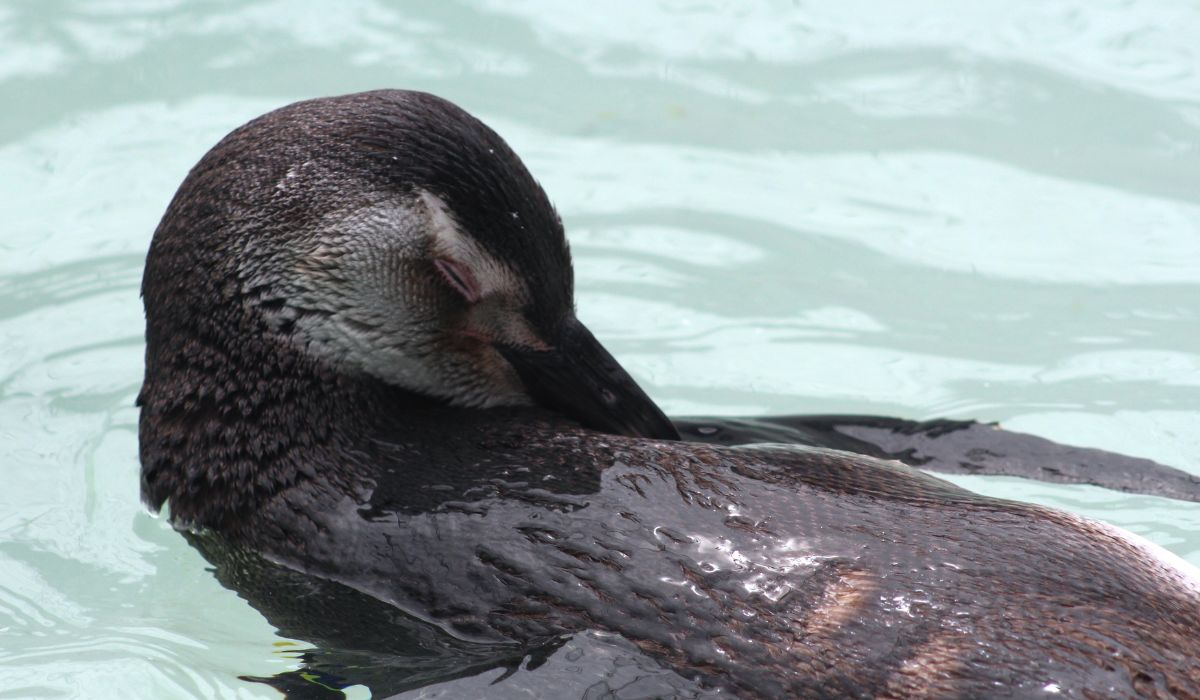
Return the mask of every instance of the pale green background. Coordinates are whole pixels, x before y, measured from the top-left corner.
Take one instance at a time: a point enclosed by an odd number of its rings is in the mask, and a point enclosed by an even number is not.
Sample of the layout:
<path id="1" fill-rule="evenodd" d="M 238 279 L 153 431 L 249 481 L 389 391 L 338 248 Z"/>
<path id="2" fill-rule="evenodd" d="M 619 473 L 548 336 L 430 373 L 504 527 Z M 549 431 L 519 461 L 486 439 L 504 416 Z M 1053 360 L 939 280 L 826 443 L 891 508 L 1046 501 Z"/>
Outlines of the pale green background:
<path id="1" fill-rule="evenodd" d="M 0 17 L 0 697 L 272 697 L 274 691 L 235 678 L 293 668 L 286 646 L 256 612 L 219 585 L 181 538 L 138 506 L 134 398 L 141 378 L 142 318 L 137 289 L 149 236 L 179 180 L 210 144 L 249 117 L 299 98 L 381 87 L 419 87 L 454 99 L 498 129 L 523 156 L 562 211 L 577 260 L 580 315 L 670 413 L 852 412 L 993 419 L 1049 438 L 1140 455 L 1200 473 L 1200 9 L 1195 2 L 997 0 L 815 3 L 483 2 L 63 2 L 3 0 Z M 1133 529 L 1200 565 L 1200 505 L 1005 479 L 957 478 L 974 489 L 1073 509 Z"/>

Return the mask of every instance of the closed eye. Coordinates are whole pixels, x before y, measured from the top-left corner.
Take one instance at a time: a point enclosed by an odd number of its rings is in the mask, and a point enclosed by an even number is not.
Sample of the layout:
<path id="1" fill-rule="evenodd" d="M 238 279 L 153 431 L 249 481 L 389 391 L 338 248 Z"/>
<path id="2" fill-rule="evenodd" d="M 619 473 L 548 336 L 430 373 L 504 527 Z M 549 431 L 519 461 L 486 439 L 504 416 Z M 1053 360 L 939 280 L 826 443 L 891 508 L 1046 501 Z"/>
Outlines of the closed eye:
<path id="1" fill-rule="evenodd" d="M 477 303 L 482 296 L 478 282 L 467 267 L 455 261 L 444 258 L 436 258 L 433 263 L 443 279 L 469 303 Z"/>

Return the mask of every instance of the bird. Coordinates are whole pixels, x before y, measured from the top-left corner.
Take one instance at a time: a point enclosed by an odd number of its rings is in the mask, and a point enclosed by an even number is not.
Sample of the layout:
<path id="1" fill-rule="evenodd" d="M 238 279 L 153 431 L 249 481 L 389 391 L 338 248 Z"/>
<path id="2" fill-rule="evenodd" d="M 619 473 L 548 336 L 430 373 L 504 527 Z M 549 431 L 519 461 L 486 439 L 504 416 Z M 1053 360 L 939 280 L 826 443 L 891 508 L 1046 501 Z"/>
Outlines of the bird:
<path id="1" fill-rule="evenodd" d="M 698 684 L 739 697 L 1200 697 L 1200 575 L 1177 556 L 1118 528 L 1051 508 L 981 496 L 893 460 L 798 444 L 719 445 L 680 439 L 678 429 L 575 315 L 572 260 L 562 222 L 541 186 L 499 134 L 453 103 L 422 91 L 383 90 L 296 102 L 261 116 L 229 133 L 196 164 L 176 192 L 151 240 L 142 286 L 146 317 L 145 379 L 138 399 L 142 497 L 152 511 L 168 506 L 172 524 L 311 579 L 343 587 L 468 644 L 531 645 L 588 630 L 611 634 Z"/>

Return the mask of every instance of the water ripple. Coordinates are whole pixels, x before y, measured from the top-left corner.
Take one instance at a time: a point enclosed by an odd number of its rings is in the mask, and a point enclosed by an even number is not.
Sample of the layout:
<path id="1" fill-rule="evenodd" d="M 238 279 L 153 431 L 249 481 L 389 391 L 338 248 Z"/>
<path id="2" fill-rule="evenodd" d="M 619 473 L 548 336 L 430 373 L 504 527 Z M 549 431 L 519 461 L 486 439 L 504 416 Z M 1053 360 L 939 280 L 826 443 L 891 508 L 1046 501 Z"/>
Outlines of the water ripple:
<path id="1" fill-rule="evenodd" d="M 141 380 L 143 315 L 136 294 L 148 239 L 178 182 L 205 149 L 236 124 L 293 98 L 388 86 L 424 88 L 452 98 L 487 119 L 524 157 L 564 214 L 577 260 L 580 315 L 673 413 L 848 412 L 991 418 L 1049 438 L 1147 457 L 1200 472 L 1200 354 L 1196 329 L 1200 304 L 1200 9 L 1188 3 L 979 0 L 960 13 L 931 2 L 606 3 L 563 8 L 542 0 L 397 6 L 383 0 L 324 2 L 57 1 L 0 5 L 0 181 L 5 200 L 0 262 L 0 695 L 28 697 L 276 697 L 274 690 L 236 680 L 297 668 L 294 647 L 216 580 L 180 537 L 139 505 L 135 395 Z M 963 477 L 970 488 L 1072 509 L 1121 524 L 1200 564 L 1200 522 L 1194 506 L 1082 488 Z M 578 676 L 581 653 L 611 664 L 614 674 L 594 692 L 618 694 L 632 675 L 646 679 L 651 694 L 660 675 L 602 639 L 578 638 L 541 670 L 565 681 Z M 462 693 L 495 691 L 487 674 L 456 686 Z"/>

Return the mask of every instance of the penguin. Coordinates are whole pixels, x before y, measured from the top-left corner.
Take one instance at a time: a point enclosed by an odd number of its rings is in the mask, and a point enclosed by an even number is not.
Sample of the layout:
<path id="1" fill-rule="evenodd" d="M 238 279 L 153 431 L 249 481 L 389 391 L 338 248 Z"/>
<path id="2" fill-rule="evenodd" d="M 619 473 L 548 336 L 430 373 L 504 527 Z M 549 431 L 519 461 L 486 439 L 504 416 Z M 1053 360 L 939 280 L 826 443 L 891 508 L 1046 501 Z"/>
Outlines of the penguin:
<path id="1" fill-rule="evenodd" d="M 146 371 L 138 401 L 142 496 L 153 511 L 168 505 L 175 526 L 324 585 L 336 585 L 469 645 L 540 645 L 588 630 L 610 635 L 701 686 L 737 697 L 985 697 L 990 696 L 1199 697 L 1200 683 L 1200 574 L 1185 562 L 1129 532 L 1053 509 L 978 495 L 893 460 L 799 444 L 720 445 L 680 439 L 679 430 L 575 316 L 572 261 L 562 223 L 542 188 L 500 136 L 456 105 L 424 92 L 385 90 L 294 103 L 260 117 L 225 136 L 187 175 L 154 234 L 145 267 Z"/>

